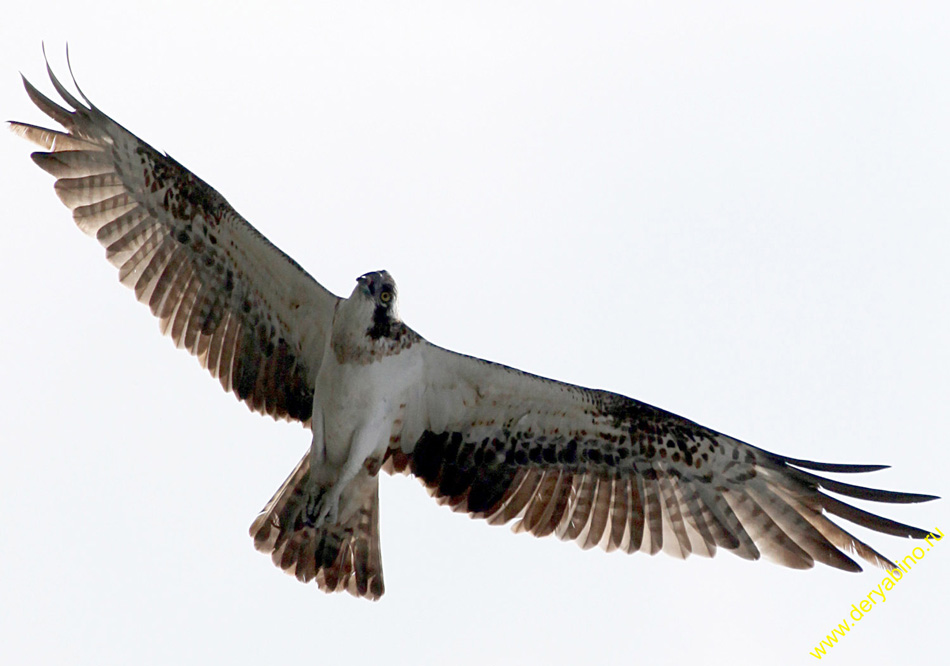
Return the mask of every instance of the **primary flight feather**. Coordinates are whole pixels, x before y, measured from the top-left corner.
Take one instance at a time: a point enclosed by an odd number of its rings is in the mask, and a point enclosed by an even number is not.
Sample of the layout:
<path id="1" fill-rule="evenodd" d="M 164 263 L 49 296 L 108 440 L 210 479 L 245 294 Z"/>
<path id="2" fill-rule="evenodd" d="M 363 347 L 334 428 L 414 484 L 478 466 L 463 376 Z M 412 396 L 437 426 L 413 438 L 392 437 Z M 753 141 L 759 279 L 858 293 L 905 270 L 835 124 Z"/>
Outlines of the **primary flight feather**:
<path id="1" fill-rule="evenodd" d="M 923 539 L 927 532 L 854 507 L 825 493 L 888 503 L 918 503 L 934 496 L 878 490 L 826 479 L 814 472 L 866 473 L 882 466 L 825 464 L 779 456 L 619 394 L 566 384 L 436 347 L 398 319 L 395 282 L 385 270 L 362 275 L 348 299 L 334 296 L 251 226 L 216 191 L 170 157 L 151 148 L 99 110 L 77 89 L 79 100 L 47 69 L 53 86 L 68 108 L 63 108 L 23 79 L 30 99 L 65 132 L 13 121 L 12 130 L 46 149 L 32 155 L 35 163 L 57 178 L 54 189 L 83 231 L 99 239 L 124 284 L 160 319 L 160 328 L 253 411 L 300 422 L 312 431 L 312 446 L 250 527 L 255 546 L 303 582 L 315 580 L 322 589 L 378 599 L 384 591 L 378 533 L 378 471 L 414 473 L 440 502 L 497 525 L 515 520 L 515 530 L 626 552 L 714 555 L 720 547 L 749 560 L 764 555 L 788 567 L 807 568 L 818 562 L 849 571 L 861 570 L 848 553 L 885 568 L 892 562 L 829 520 L 828 513 L 886 534 Z"/>

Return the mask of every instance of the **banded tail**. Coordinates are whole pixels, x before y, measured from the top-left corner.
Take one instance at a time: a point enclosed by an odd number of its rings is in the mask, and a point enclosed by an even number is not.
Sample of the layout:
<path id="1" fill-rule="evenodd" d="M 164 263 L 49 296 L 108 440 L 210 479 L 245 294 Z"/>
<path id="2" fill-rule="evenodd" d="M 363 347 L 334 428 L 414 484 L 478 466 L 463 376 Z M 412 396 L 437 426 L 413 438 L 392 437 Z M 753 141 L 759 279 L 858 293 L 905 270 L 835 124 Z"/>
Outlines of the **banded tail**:
<path id="1" fill-rule="evenodd" d="M 271 554 L 274 564 L 304 583 L 313 580 L 326 592 L 346 591 L 355 596 L 378 600 L 384 591 L 378 524 L 379 519 L 378 476 L 369 474 L 365 469 L 349 484 L 341 498 L 340 518 L 337 523 L 316 528 L 306 523 L 306 511 L 299 510 L 307 500 L 310 459 L 308 451 L 253 523 L 249 532 L 258 551 Z"/>

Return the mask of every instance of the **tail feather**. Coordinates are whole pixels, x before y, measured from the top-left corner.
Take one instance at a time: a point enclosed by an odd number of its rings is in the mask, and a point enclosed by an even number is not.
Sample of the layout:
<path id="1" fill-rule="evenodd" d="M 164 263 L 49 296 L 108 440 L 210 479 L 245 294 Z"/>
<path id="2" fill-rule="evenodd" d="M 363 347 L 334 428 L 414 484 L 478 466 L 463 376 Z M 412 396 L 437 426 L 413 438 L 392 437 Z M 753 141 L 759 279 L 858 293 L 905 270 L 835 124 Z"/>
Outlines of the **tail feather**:
<path id="1" fill-rule="evenodd" d="M 271 554 L 274 564 L 303 582 L 315 581 L 322 590 L 329 592 L 347 591 L 355 596 L 378 600 L 384 592 L 379 534 L 378 478 L 364 471 L 351 482 L 342 495 L 340 517 L 337 523 L 316 528 L 302 521 L 300 507 L 306 501 L 310 459 L 308 452 L 251 525 L 250 532 L 258 551 Z"/>

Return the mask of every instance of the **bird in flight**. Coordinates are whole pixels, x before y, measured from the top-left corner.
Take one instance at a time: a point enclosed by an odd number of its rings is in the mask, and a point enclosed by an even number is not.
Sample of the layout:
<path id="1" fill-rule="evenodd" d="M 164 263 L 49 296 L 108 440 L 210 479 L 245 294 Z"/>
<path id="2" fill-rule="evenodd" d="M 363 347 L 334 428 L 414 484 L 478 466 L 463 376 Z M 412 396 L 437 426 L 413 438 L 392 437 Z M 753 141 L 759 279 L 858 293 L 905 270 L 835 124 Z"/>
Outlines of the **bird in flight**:
<path id="1" fill-rule="evenodd" d="M 29 98 L 64 131 L 11 121 L 11 130 L 44 148 L 31 159 L 56 178 L 55 191 L 82 231 L 97 238 L 125 283 L 161 322 L 159 327 L 253 411 L 300 423 L 312 432 L 312 445 L 249 528 L 255 546 L 283 570 L 323 589 L 377 600 L 384 592 L 379 536 L 378 472 L 414 474 L 440 503 L 497 525 L 514 521 L 514 530 L 630 553 L 713 556 L 720 548 L 750 560 L 764 556 L 791 568 L 810 568 L 817 562 L 848 571 L 862 570 L 849 554 L 888 569 L 896 565 L 830 520 L 829 514 L 885 534 L 923 539 L 929 532 L 862 510 L 828 494 L 887 503 L 916 503 L 935 496 L 880 490 L 824 478 L 815 472 L 864 473 L 885 466 L 819 463 L 771 453 L 676 415 L 619 394 L 562 383 L 438 347 L 423 338 L 398 318 L 396 282 L 385 270 L 361 275 L 348 299 L 335 296 L 242 218 L 218 192 L 170 157 L 137 138 L 93 105 L 74 83 L 78 99 L 54 75 L 47 62 L 47 72 L 64 108 L 23 80 Z"/>

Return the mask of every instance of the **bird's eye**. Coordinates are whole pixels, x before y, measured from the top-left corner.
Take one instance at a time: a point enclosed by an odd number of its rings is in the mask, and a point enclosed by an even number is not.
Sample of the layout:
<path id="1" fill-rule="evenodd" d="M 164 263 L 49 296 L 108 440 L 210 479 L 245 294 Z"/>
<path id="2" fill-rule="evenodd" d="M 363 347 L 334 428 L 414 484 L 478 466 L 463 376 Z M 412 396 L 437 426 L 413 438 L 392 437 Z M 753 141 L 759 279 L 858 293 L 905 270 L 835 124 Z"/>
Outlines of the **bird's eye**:
<path id="1" fill-rule="evenodd" d="M 380 294 L 379 298 L 382 303 L 389 303 L 392 298 L 392 292 L 387 290 L 383 290 Z"/>

